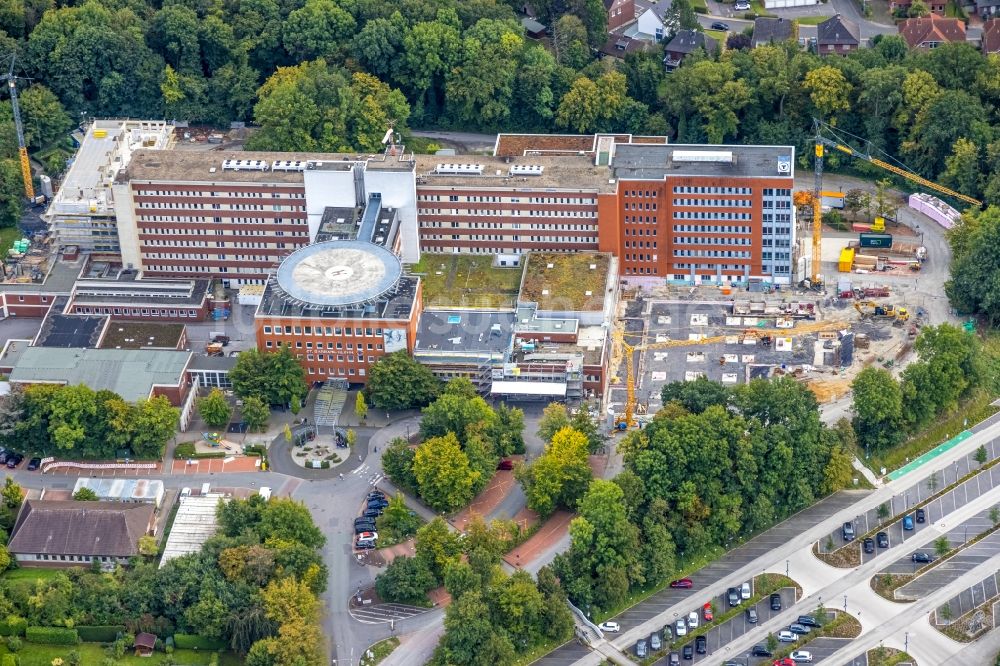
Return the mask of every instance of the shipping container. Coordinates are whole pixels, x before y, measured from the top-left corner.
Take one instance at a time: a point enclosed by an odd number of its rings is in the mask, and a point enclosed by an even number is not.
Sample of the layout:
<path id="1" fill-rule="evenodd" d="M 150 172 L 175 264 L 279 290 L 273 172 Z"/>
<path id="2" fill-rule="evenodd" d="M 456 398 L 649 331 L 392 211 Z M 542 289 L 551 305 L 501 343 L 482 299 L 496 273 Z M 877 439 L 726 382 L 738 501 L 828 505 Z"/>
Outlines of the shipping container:
<path id="1" fill-rule="evenodd" d="M 880 248 L 887 249 L 892 246 L 892 234 L 862 233 L 859 236 L 859 243 L 862 248 Z"/>

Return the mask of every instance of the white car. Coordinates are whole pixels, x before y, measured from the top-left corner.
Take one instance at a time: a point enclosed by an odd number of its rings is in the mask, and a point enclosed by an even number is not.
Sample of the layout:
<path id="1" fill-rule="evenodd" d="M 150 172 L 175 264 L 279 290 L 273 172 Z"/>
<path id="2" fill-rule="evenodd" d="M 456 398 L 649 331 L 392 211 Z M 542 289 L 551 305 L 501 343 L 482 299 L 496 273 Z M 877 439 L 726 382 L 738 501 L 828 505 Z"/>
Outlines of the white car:
<path id="1" fill-rule="evenodd" d="M 614 633 L 619 633 L 621 629 L 619 622 L 608 621 L 599 625 L 599 627 L 603 632 Z"/>
<path id="2" fill-rule="evenodd" d="M 798 641 L 798 636 L 792 632 L 788 630 L 782 630 L 777 633 L 777 640 L 781 642 L 787 642 L 789 643 Z"/>
<path id="3" fill-rule="evenodd" d="M 738 11 L 748 11 L 751 7 L 749 3 L 745 0 L 737 0 L 733 8 Z"/>
<path id="4" fill-rule="evenodd" d="M 699 625 L 699 615 L 697 611 L 693 611 L 689 613 L 687 620 L 688 626 L 691 629 L 696 629 Z"/>
<path id="5" fill-rule="evenodd" d="M 810 663 L 814 660 L 811 652 L 804 650 L 798 650 L 791 653 L 790 657 L 794 662 L 799 663 Z"/>
<path id="6" fill-rule="evenodd" d="M 741 599 L 745 601 L 751 599 L 751 586 L 749 582 L 744 582 L 741 587 L 740 590 Z"/>
<path id="7" fill-rule="evenodd" d="M 675 637 L 681 637 L 687 635 L 687 628 L 685 620 L 683 618 L 677 620 L 675 626 L 675 631 L 674 633 Z"/>

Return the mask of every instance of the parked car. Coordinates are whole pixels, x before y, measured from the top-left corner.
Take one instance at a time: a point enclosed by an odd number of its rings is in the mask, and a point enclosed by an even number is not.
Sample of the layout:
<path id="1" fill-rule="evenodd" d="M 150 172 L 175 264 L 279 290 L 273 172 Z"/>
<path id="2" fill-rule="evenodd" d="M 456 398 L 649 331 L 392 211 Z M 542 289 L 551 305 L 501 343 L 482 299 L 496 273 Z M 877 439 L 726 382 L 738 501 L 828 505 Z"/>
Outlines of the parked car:
<path id="1" fill-rule="evenodd" d="M 811 652 L 804 650 L 795 650 L 790 655 L 791 660 L 796 663 L 811 663 L 813 659 Z"/>
<path id="2" fill-rule="evenodd" d="M 368 493 L 367 500 L 380 499 L 384 500 L 386 496 L 384 492 L 376 489 Z"/>
<path id="3" fill-rule="evenodd" d="M 367 504 L 368 508 L 384 508 L 388 505 L 388 501 L 384 498 L 377 498 L 368 499 Z"/>
<path id="4" fill-rule="evenodd" d="M 662 643 L 661 638 L 658 632 L 653 632 L 649 638 L 650 647 L 654 652 L 659 651 L 662 647 Z"/>
<path id="5" fill-rule="evenodd" d="M 378 533 L 373 531 L 366 531 L 368 532 L 363 532 L 358 535 L 358 540 L 365 540 L 378 541 Z"/>
<path id="6" fill-rule="evenodd" d="M 725 31 L 729 31 L 730 27 L 729 25 L 723 22 L 717 22 L 712 23 L 710 27 L 712 30 Z"/>
<path id="7" fill-rule="evenodd" d="M 696 629 L 699 625 L 699 615 L 696 611 L 692 611 L 688 614 L 687 621 L 688 627 L 691 629 Z"/>
<path id="8" fill-rule="evenodd" d="M 12 452 L 5 450 L 0 450 L 0 464 L 6 464 L 7 460 L 12 454 Z"/>
<path id="9" fill-rule="evenodd" d="M 853 523 L 849 522 L 845 522 L 842 527 L 842 536 L 844 541 L 847 542 L 852 541 L 856 536 L 854 527 Z"/>
<path id="10" fill-rule="evenodd" d="M 795 634 L 804 635 L 810 633 L 811 627 L 798 623 L 794 623 L 789 626 L 789 630 Z"/>
<path id="11" fill-rule="evenodd" d="M 768 657 L 772 657 L 772 652 L 767 649 L 766 645 L 762 644 L 758 644 L 753 646 L 751 653 L 752 656 Z"/>
<path id="12" fill-rule="evenodd" d="M 685 660 L 692 660 L 694 652 L 693 647 L 690 643 L 682 647 L 682 655 Z"/>
<path id="13" fill-rule="evenodd" d="M 702 611 L 703 618 L 707 623 L 713 620 L 712 604 L 709 602 L 704 604 Z"/>
<path id="14" fill-rule="evenodd" d="M 603 632 L 614 633 L 619 633 L 621 629 L 619 622 L 610 621 L 602 623 L 598 626 Z"/>
<path id="15" fill-rule="evenodd" d="M 915 510 L 916 520 L 917 523 L 924 523 L 926 520 L 926 514 L 924 508 L 919 508 Z"/>
<path id="16" fill-rule="evenodd" d="M 23 455 L 18 453 L 14 453 L 10 458 L 9 456 L 6 465 L 8 469 L 14 469 L 23 461 L 24 457 Z"/>
<path id="17" fill-rule="evenodd" d="M 876 536 L 876 540 L 878 548 L 889 548 L 889 540 L 888 536 L 886 532 L 878 532 Z"/>
<path id="18" fill-rule="evenodd" d="M 912 515 L 909 514 L 903 517 L 903 529 L 910 531 L 914 530 L 914 520 Z"/>
<path id="19" fill-rule="evenodd" d="M 507 459 L 503 459 L 498 462 L 497 469 L 500 470 L 512 470 L 514 466 L 513 460 Z"/>
<path id="20" fill-rule="evenodd" d="M 812 616 L 808 615 L 803 615 L 798 617 L 797 624 L 802 625 L 808 627 L 819 627 L 820 623 Z"/>
<path id="21" fill-rule="evenodd" d="M 912 553 L 911 558 L 912 562 L 917 563 L 928 563 L 933 562 L 933 557 L 929 553 L 923 552 L 918 552 Z"/>
<path id="22" fill-rule="evenodd" d="M 770 595 L 770 607 L 772 611 L 780 611 L 782 607 L 781 597 L 779 593 L 774 593 Z"/>
<path id="23" fill-rule="evenodd" d="M 648 655 L 647 643 L 646 639 L 639 639 L 636 644 L 635 648 L 636 656 L 639 658 L 644 658 Z"/>
<path id="24" fill-rule="evenodd" d="M 675 652 L 670 652 L 668 659 L 668 666 L 679 666 L 680 662 L 680 657 L 679 653 Z"/>
<path id="25" fill-rule="evenodd" d="M 785 657 L 774 661 L 772 666 L 795 666 L 795 662 L 789 657 Z"/>
<path id="26" fill-rule="evenodd" d="M 707 650 L 707 638 L 703 635 L 698 635 L 695 640 L 695 651 L 699 654 L 706 654 Z"/>
<path id="27" fill-rule="evenodd" d="M 356 550 L 369 550 L 375 548 L 374 542 L 368 541 L 358 541 L 355 545 Z"/>
<path id="28" fill-rule="evenodd" d="M 756 624 L 758 620 L 758 616 L 757 611 L 755 607 L 751 606 L 752 607 L 747 608 L 745 612 L 746 617 L 746 621 L 751 624 Z"/>
<path id="29" fill-rule="evenodd" d="M 367 508 L 362 515 L 365 517 L 369 517 L 374 518 L 382 515 L 384 511 L 380 508 Z"/>
<path id="30" fill-rule="evenodd" d="M 670 587 L 676 589 L 680 588 L 683 589 L 693 588 L 693 582 L 688 578 L 682 578 L 684 579 L 675 580 L 670 583 Z"/>
<path id="31" fill-rule="evenodd" d="M 797 635 L 791 631 L 787 630 L 781 630 L 776 634 L 778 642 L 796 642 L 798 639 Z"/>
<path id="32" fill-rule="evenodd" d="M 374 523 L 362 523 L 355 525 L 354 530 L 356 535 L 367 533 L 371 533 L 375 527 Z"/>
<path id="33" fill-rule="evenodd" d="M 732 587 L 727 590 L 727 596 L 730 607 L 735 607 L 739 606 L 740 602 L 740 593 L 738 588 Z"/>
<path id="34" fill-rule="evenodd" d="M 33 457 L 29 462 L 27 466 L 27 471 L 34 471 L 39 469 L 41 464 L 41 458 L 37 457 Z"/>
<path id="35" fill-rule="evenodd" d="M 875 543 L 873 539 L 867 536 L 863 541 L 863 548 L 864 552 L 869 554 L 874 553 L 875 549 Z"/>
<path id="36" fill-rule="evenodd" d="M 745 601 L 751 599 L 751 586 L 750 582 L 744 582 L 741 586 L 740 591 L 741 599 Z"/>
<path id="37" fill-rule="evenodd" d="M 675 637 L 681 637 L 686 636 L 687 632 L 687 627 L 685 619 L 681 618 L 676 621 L 675 626 L 674 633 Z"/>

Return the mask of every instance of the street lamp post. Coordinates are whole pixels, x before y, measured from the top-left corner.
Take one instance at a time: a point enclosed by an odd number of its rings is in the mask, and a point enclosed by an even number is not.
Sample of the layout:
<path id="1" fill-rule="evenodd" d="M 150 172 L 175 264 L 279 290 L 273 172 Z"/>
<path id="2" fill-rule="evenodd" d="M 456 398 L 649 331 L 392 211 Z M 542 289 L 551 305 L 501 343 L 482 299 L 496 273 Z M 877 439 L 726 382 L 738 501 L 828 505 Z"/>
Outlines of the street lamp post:
<path id="1" fill-rule="evenodd" d="M 786 558 L 786 578 L 790 578 L 789 570 L 790 564 L 790 560 Z"/>
<path id="2" fill-rule="evenodd" d="M 846 614 L 847 610 L 847 596 L 845 593 L 844 598 L 844 611 Z"/>
<path id="3" fill-rule="evenodd" d="M 908 653 L 908 631 L 904 631 L 904 653 Z"/>

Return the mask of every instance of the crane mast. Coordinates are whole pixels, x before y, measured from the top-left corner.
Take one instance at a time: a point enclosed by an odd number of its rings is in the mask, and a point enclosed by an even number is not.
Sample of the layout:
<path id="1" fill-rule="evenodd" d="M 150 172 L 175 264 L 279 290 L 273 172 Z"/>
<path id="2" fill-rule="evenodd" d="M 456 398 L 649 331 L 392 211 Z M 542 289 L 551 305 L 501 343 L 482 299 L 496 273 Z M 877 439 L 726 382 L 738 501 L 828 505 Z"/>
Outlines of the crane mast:
<path id="1" fill-rule="evenodd" d="M 0 77 L 0 80 L 6 80 L 10 95 L 18 146 L 19 160 L 22 176 L 25 195 L 30 201 L 34 201 L 35 195 L 33 185 L 33 181 L 24 134 L 17 93 L 16 82 L 17 78 L 14 74 L 14 67 L 16 56 L 11 56 L 8 73 Z"/>

